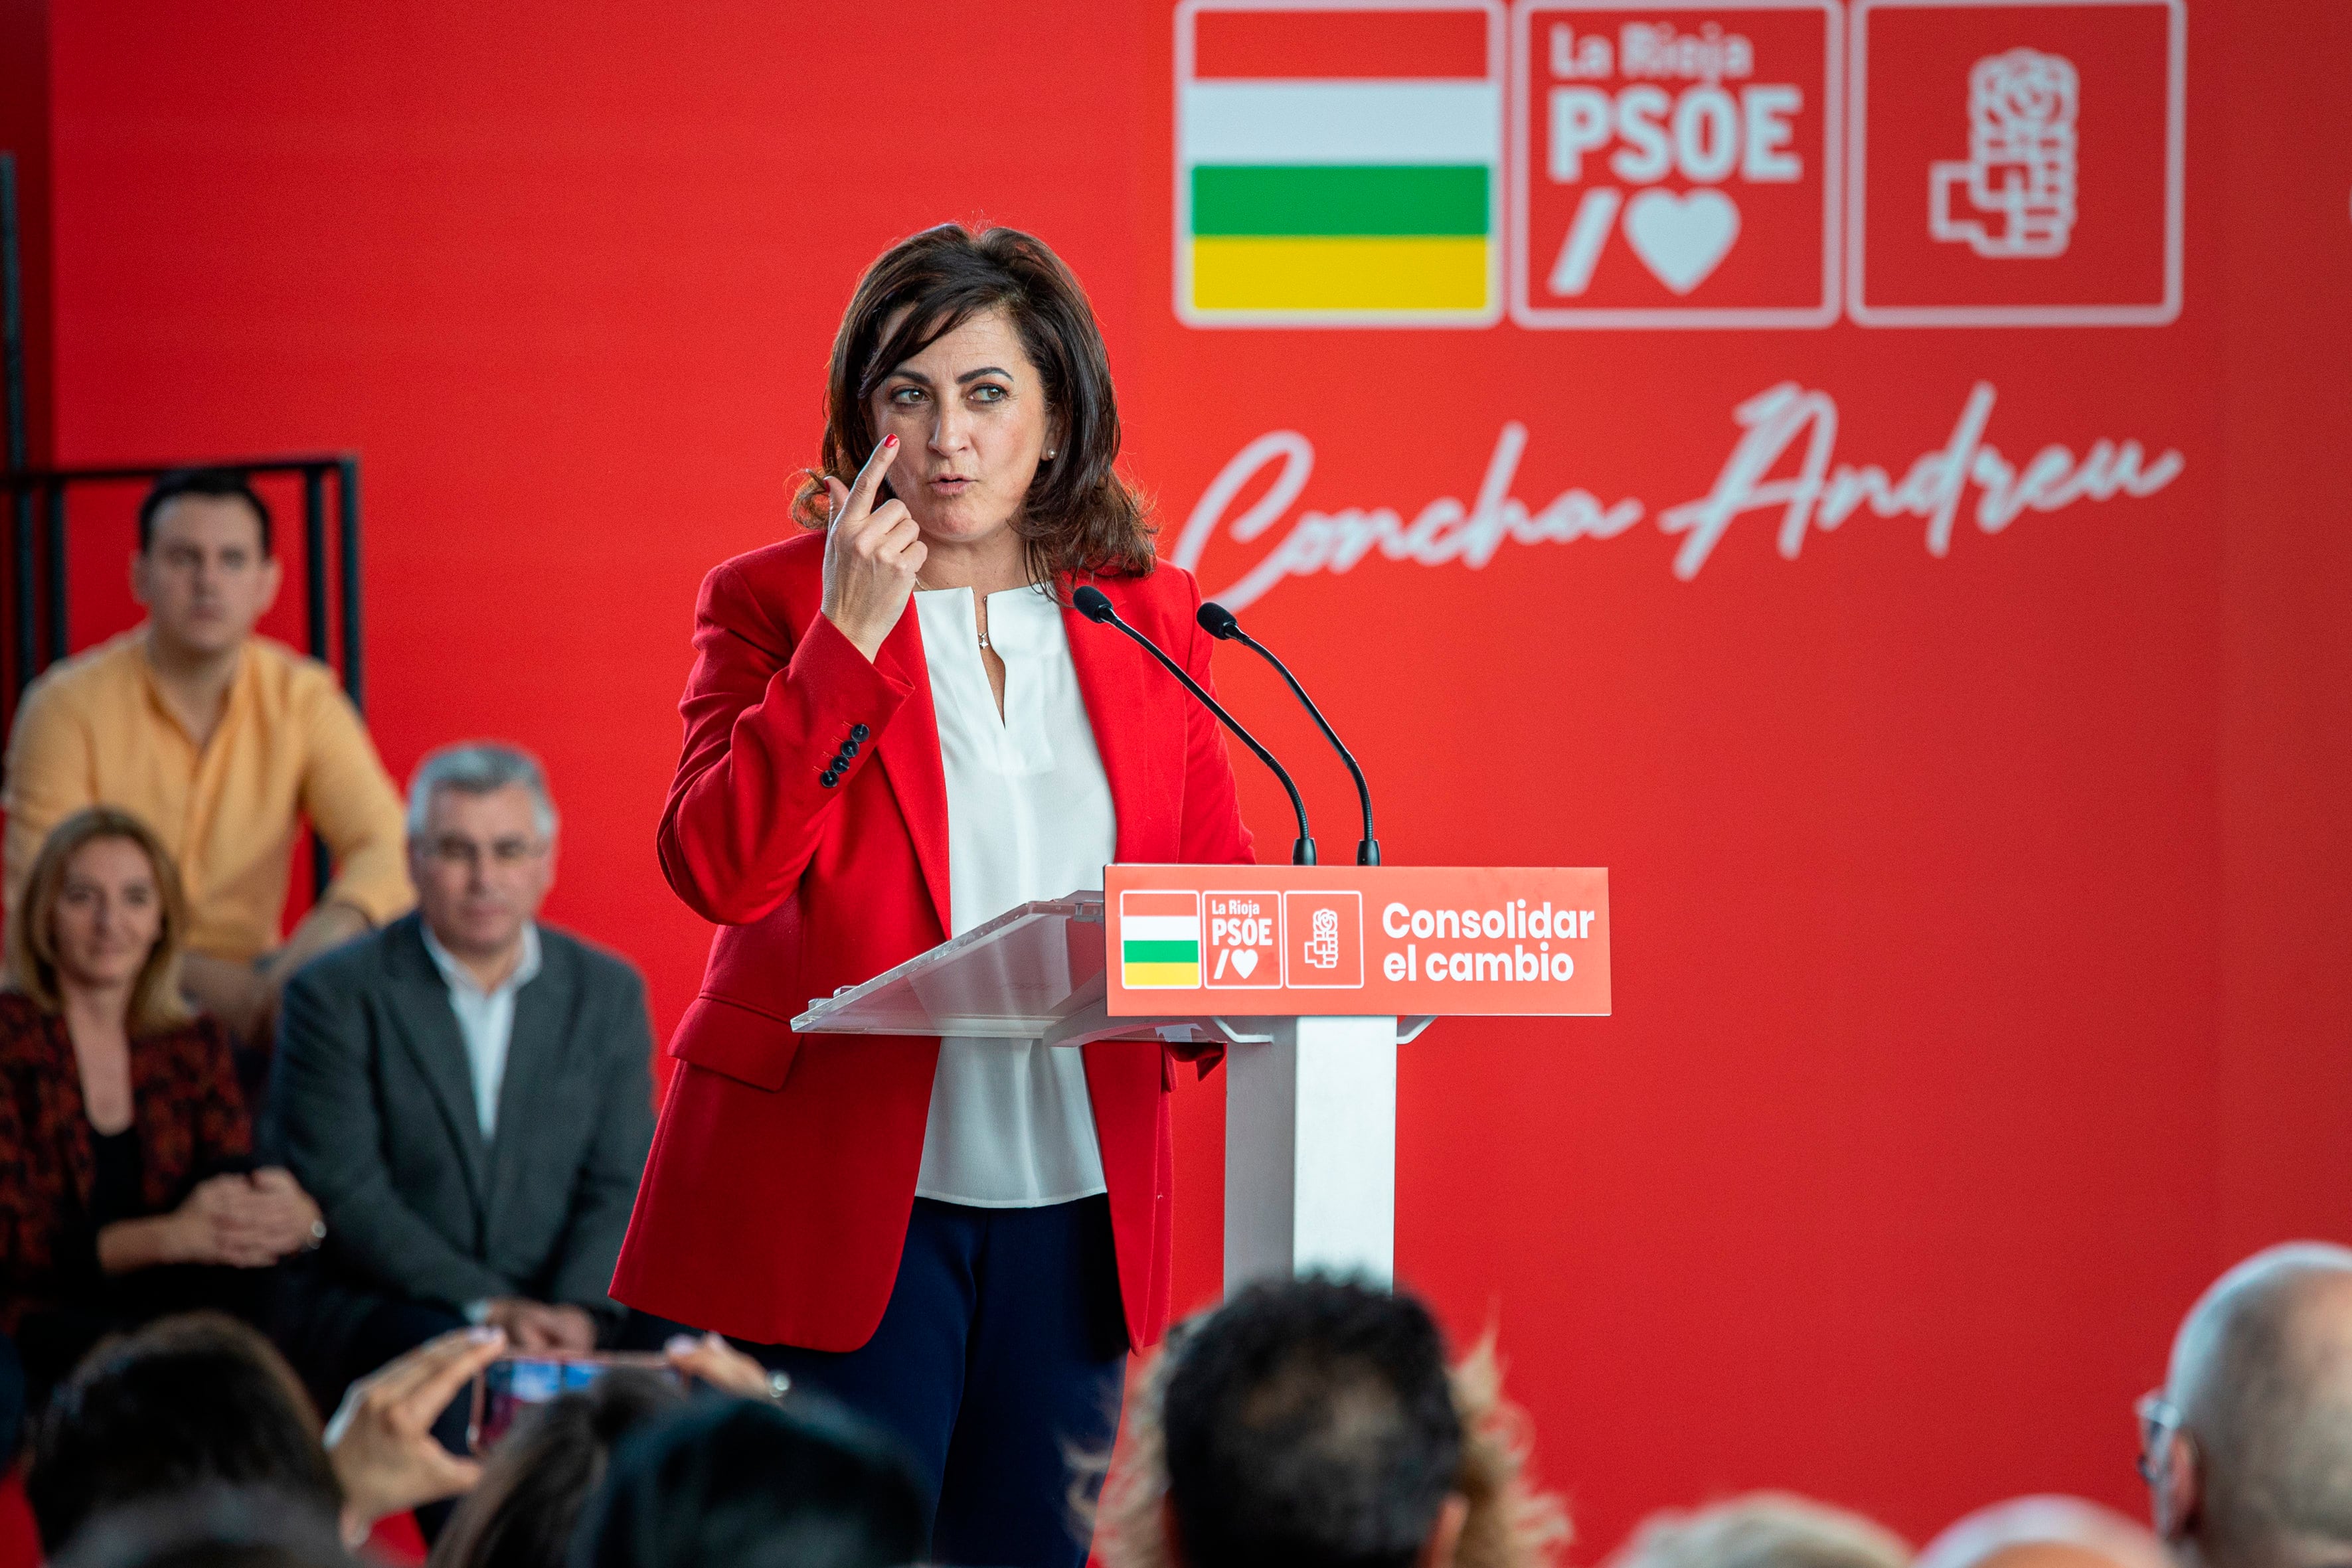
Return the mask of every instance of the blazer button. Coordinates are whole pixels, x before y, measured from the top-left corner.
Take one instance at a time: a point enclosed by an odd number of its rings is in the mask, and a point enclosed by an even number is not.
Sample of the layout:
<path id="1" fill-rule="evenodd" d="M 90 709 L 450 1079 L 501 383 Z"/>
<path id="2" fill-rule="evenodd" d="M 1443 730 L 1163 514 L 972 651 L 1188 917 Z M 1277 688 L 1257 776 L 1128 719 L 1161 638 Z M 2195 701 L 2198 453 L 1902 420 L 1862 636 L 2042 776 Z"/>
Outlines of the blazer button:
<path id="1" fill-rule="evenodd" d="M 838 774 L 833 769 L 829 768 L 824 772 L 820 774 L 819 781 L 822 787 L 828 789 L 835 788 L 838 781 Z"/>
<path id="2" fill-rule="evenodd" d="M 871 733 L 868 727 L 862 723 L 855 723 L 848 733 L 852 741 L 861 743 L 870 737 Z"/>
<path id="3" fill-rule="evenodd" d="M 844 742 L 839 750 L 839 757 L 845 761 L 855 758 L 859 749 L 859 744 L 855 738 Z"/>

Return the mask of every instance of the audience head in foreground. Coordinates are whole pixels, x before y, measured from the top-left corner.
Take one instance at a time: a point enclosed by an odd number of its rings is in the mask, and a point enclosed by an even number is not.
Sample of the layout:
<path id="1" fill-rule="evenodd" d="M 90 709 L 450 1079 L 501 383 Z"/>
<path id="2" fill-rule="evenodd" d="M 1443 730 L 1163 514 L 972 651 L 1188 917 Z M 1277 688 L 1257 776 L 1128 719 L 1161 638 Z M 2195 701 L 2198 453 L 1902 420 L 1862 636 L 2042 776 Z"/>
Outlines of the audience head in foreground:
<path id="1" fill-rule="evenodd" d="M 226 1315 L 193 1314 L 165 1321 L 99 1348 L 59 1387 L 36 1426 L 24 1487 L 45 1554 L 54 1559 L 87 1521 L 110 1510 L 164 1498 L 209 1482 L 266 1489 L 332 1530 L 342 1502 L 341 1488 L 320 1441 L 320 1426 L 302 1386 L 275 1351 L 256 1332 Z"/>
<path id="2" fill-rule="evenodd" d="M 783 1404 L 745 1399 L 703 1400 L 632 1434 L 614 1450 L 609 1472 L 585 1512 L 570 1559 L 572 1568 L 898 1568 L 924 1555 L 927 1531 L 921 1486 L 910 1464 L 886 1436 L 823 1399 L 797 1396 Z"/>
<path id="3" fill-rule="evenodd" d="M 36 1427 L 24 1488 L 46 1554 L 52 1556 L 128 1509 L 161 1508 L 213 1490 L 270 1495 L 272 1514 L 299 1514 L 331 1541 L 339 1524 L 344 1542 L 362 1541 L 376 1520 L 457 1494 L 477 1479 L 477 1466 L 446 1454 L 429 1432 L 434 1417 L 506 1344 L 496 1330 L 446 1335 L 394 1361 L 355 1387 L 322 1438 L 315 1412 L 293 1371 L 271 1344 L 240 1322 L 218 1313 L 193 1313 L 159 1321 L 138 1333 L 100 1343 L 61 1386 Z M 239 1501 L 222 1501 L 223 1538 L 197 1534 L 156 1545 L 135 1529 L 108 1552 L 155 1551 L 189 1564 L 301 1561 L 317 1531 L 239 1544 Z M 672 1362 L 689 1371 L 714 1359 L 709 1352 Z"/>
<path id="4" fill-rule="evenodd" d="M 76 1535 L 68 1549 L 54 1560 L 54 1568 L 358 1568 L 330 1523 L 310 1510 L 289 1505 L 284 1494 L 267 1488 L 233 1486 L 214 1482 L 104 1513 Z"/>
<path id="5" fill-rule="evenodd" d="M 1129 1424 L 1130 1452 L 1110 1481 L 1099 1548 L 1113 1568 L 1511 1568 L 1544 1562 L 1569 1532 L 1559 1504 L 1527 1491 L 1517 1413 L 1502 1402 L 1495 1364 L 1486 1347 L 1449 1371 L 1439 1328 L 1413 1298 L 1330 1279 L 1309 1279 L 1255 1285 L 1179 1331 L 1150 1371 Z"/>
<path id="6" fill-rule="evenodd" d="M 429 1568 L 563 1568 L 584 1506 L 606 1475 L 611 1454 L 629 1434 L 685 1405 L 688 1385 L 759 1399 L 778 1397 L 778 1383 L 766 1368 L 715 1334 L 674 1337 L 664 1349 L 675 1379 L 629 1368 L 614 1369 L 591 1388 L 563 1395 L 525 1416 L 483 1463 L 478 1479 L 433 1546 Z"/>
<path id="7" fill-rule="evenodd" d="M 1798 1496 L 1759 1491 L 1692 1511 L 1664 1511 L 1648 1518 L 1612 1559 L 1608 1568 L 1907 1568 L 1912 1555 L 1907 1542 L 1864 1517 Z"/>
<path id="8" fill-rule="evenodd" d="M 2166 1388 L 2142 1401 L 2142 1473 L 2149 1486 L 2154 1525 L 2182 1562 L 2221 1568 L 2335 1563 L 2352 1556 L 2352 1249 L 2315 1243 L 2295 1243 L 2257 1253 L 2221 1277 L 2190 1310 L 2174 1342 Z"/>
<path id="9" fill-rule="evenodd" d="M 479 1481 L 459 1505 L 431 1552 L 430 1568 L 562 1568 L 582 1510 L 603 1479 L 614 1448 L 635 1428 L 685 1404 L 685 1395 L 674 1383 L 644 1372 L 625 1368 L 612 1371 L 591 1388 L 562 1396 L 527 1416 L 485 1461 Z"/>
<path id="10" fill-rule="evenodd" d="M 1919 1555 L 1915 1568 L 2169 1568 L 2170 1561 L 2163 1546 L 2145 1526 L 2085 1500 L 2062 1495 L 2038 1495 L 2011 1500 L 1979 1510 L 1948 1527 Z"/>

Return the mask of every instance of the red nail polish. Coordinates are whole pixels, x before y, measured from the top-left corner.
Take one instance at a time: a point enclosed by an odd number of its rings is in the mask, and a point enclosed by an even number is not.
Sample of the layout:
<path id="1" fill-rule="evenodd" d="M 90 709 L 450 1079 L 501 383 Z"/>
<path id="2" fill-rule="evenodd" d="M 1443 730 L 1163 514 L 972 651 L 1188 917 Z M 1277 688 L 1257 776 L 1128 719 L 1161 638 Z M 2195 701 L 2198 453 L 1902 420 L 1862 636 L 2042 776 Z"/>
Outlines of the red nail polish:
<path id="1" fill-rule="evenodd" d="M 885 437 L 883 444 L 887 447 L 895 447 L 898 444 L 898 438 L 894 434 Z"/>

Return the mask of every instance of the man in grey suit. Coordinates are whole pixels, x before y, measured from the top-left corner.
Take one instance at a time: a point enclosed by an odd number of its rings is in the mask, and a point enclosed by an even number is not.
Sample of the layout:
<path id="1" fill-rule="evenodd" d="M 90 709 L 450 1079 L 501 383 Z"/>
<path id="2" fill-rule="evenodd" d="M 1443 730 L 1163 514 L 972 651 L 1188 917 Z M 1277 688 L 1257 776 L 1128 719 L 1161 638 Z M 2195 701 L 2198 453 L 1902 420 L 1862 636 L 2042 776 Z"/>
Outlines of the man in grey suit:
<path id="1" fill-rule="evenodd" d="M 417 912 L 308 964 L 287 987 L 272 1093 L 272 1114 L 289 1165 L 322 1208 L 329 1234 L 289 1315 L 290 1349 L 329 1408 L 342 1385 L 425 1340 L 468 1322 L 499 1328 L 520 1351 L 589 1351 L 621 1339 L 625 1311 L 606 1294 L 651 1139 L 650 1032 L 641 978 L 628 964 L 535 919 L 553 876 L 557 819 L 538 763 L 520 749 L 478 742 L 430 755 L 411 780 L 407 821 L 409 866 L 421 897 Z M 454 1405 L 444 1437 L 463 1439 L 463 1413 Z"/>

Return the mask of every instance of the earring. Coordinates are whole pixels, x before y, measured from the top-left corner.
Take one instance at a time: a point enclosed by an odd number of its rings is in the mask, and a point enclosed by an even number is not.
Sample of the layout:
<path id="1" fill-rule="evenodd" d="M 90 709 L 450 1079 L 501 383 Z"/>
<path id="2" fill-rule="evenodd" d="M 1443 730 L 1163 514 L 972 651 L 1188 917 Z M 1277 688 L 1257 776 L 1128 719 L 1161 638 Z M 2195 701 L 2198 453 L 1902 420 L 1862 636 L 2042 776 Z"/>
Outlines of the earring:
<path id="1" fill-rule="evenodd" d="M 1050 461 L 1054 459 L 1055 455 L 1055 451 L 1048 447 L 1043 455 L 1044 460 Z"/>

